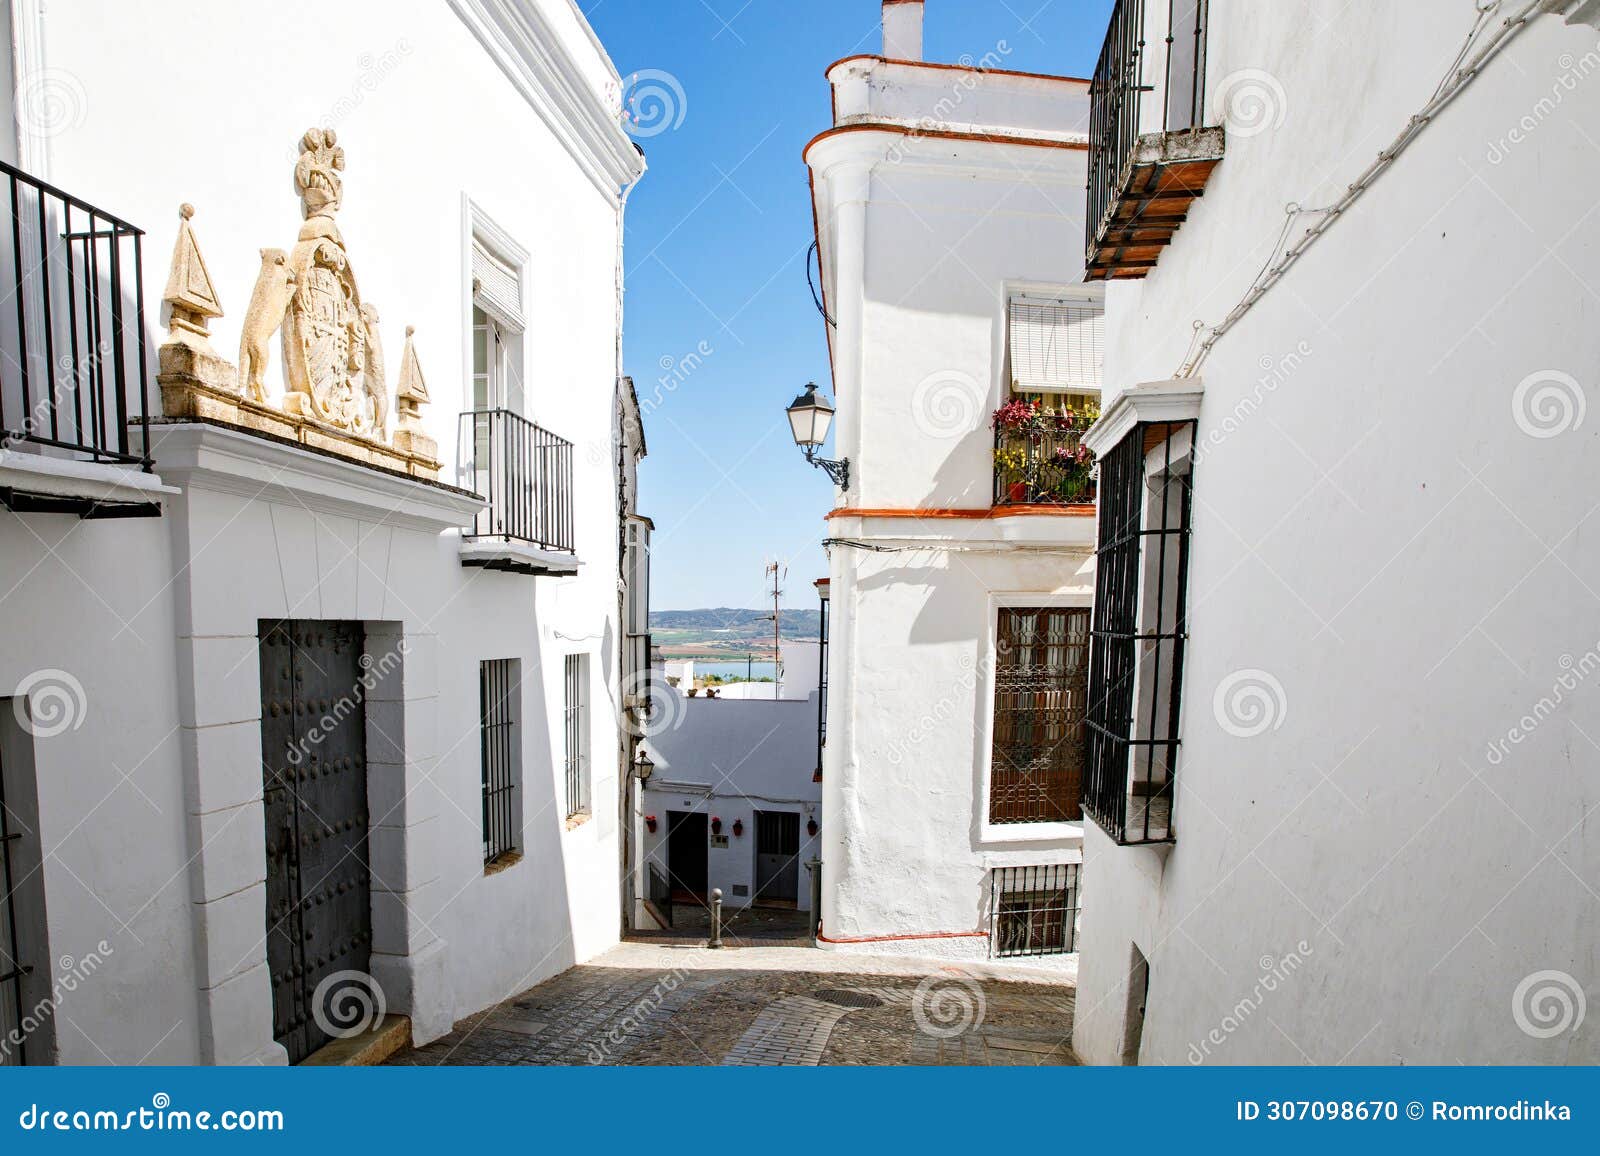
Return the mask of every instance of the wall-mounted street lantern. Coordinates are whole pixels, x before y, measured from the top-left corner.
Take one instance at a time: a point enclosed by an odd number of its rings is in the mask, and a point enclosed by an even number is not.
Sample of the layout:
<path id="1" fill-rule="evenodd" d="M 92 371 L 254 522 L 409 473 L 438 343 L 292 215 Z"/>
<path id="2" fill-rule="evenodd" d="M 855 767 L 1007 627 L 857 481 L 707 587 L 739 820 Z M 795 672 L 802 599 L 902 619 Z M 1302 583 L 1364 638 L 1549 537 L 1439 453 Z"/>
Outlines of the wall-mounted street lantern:
<path id="1" fill-rule="evenodd" d="M 795 442 L 804 450 L 807 461 L 818 468 L 823 469 L 840 488 L 847 491 L 849 482 L 849 460 L 834 460 L 818 457 L 817 452 L 825 442 L 835 411 L 828 399 L 819 394 L 816 383 L 808 383 L 804 394 L 796 398 L 786 410 Z"/>
<path id="2" fill-rule="evenodd" d="M 655 768 L 655 764 L 648 756 L 642 745 L 637 750 L 632 766 L 635 777 L 642 781 L 649 780 Z"/>

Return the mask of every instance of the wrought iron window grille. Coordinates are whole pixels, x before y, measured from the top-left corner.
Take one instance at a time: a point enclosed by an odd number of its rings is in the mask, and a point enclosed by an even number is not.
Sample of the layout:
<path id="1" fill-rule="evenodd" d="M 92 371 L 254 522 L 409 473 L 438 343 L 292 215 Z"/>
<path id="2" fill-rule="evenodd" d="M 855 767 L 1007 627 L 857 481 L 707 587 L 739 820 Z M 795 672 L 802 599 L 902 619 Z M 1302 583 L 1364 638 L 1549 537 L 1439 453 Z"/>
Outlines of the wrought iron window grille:
<path id="1" fill-rule="evenodd" d="M 480 759 L 482 794 L 483 855 L 485 864 L 493 864 L 518 851 L 520 846 L 519 827 L 517 820 L 517 761 L 519 756 L 520 736 L 517 724 L 517 701 L 520 695 L 519 662 L 513 658 L 480 662 Z"/>
<path id="2" fill-rule="evenodd" d="M 1173 805 L 1178 755 L 1183 663 L 1188 634 L 1186 596 L 1192 511 L 1192 475 L 1182 443 L 1196 428 L 1193 421 L 1139 424 L 1102 458 L 1095 605 L 1088 694 L 1086 775 L 1083 796 L 1083 809 L 1120 844 L 1169 842 L 1174 838 Z"/>
<path id="3" fill-rule="evenodd" d="M 990 956 L 995 958 L 1060 954 L 1076 952 L 1076 925 L 1080 907 L 1080 864 L 1052 864 L 996 868 L 990 872 Z"/>

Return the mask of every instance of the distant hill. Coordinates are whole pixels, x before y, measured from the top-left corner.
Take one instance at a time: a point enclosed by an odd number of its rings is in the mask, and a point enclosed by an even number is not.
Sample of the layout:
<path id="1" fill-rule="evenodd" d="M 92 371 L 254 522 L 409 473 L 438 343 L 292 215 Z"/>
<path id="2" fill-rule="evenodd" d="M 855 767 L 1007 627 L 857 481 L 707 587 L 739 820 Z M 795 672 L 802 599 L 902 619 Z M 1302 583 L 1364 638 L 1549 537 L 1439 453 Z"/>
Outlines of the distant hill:
<path id="1" fill-rule="evenodd" d="M 759 609 L 718 607 L 701 609 L 651 611 L 649 618 L 651 629 L 658 641 L 669 646 L 698 643 L 715 644 L 719 649 L 744 645 L 770 647 L 772 624 Z M 820 638 L 820 612 L 816 609 L 783 608 L 781 619 L 782 638 L 797 640 Z"/>

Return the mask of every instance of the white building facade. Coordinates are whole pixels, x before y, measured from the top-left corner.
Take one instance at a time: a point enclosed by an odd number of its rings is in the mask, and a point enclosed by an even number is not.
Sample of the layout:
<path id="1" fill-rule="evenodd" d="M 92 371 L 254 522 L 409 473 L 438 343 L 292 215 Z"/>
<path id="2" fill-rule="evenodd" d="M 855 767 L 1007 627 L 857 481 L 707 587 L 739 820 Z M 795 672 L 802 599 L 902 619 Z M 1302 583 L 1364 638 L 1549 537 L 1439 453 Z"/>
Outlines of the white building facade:
<path id="1" fill-rule="evenodd" d="M 640 535 L 632 470 L 644 443 L 619 392 L 622 206 L 645 165 L 621 127 L 618 75 L 576 6 L 566 1 L 206 6 L 72 1 L 10 6 L 18 208 L 26 226 L 5 255 L 23 303 L 3 330 L 7 372 L 0 474 L 0 587 L 9 643 L 0 657 L 0 756 L 7 828 L 5 956 L 28 971 L 0 993 L 8 1063 L 279 1063 L 301 1061 L 350 1030 L 328 1002 L 352 984 L 363 993 L 362 1027 L 389 1028 L 403 1015 L 415 1043 L 617 942 L 626 902 L 621 833 L 629 637 L 630 543 Z"/>
<path id="2" fill-rule="evenodd" d="M 1100 461 L 1098 582 L 1084 854 L 1093 900 L 1084 911 L 1074 1046 L 1086 1063 L 1592 1063 L 1600 1058 L 1600 1029 L 1590 1008 L 1600 989 L 1600 847 L 1587 816 L 1595 805 L 1596 544 L 1588 524 L 1600 327 L 1592 260 L 1600 230 L 1587 189 L 1599 174 L 1596 5 L 1571 3 L 1367 2 L 1320 10 L 1219 0 L 1206 4 L 1118 3 L 1095 85 L 1103 99 L 1091 152 L 1090 276 L 1107 279 L 1106 410 L 1088 438 Z"/>
<path id="3" fill-rule="evenodd" d="M 647 932 L 671 925 L 673 904 L 703 907 L 718 890 L 727 909 L 757 906 L 809 911 L 812 905 L 811 864 L 817 857 L 821 827 L 821 781 L 817 774 L 819 702 L 815 643 L 783 643 L 783 697 L 772 698 L 773 684 L 729 684 L 713 697 L 663 689 L 654 697 L 645 748 L 654 770 L 641 786 L 638 813 L 641 851 L 634 886 L 639 899 L 633 927 Z M 741 686 L 766 693 L 738 694 Z"/>
<path id="4" fill-rule="evenodd" d="M 1101 293 L 1060 261 L 1081 236 L 1088 102 L 1086 81 L 1006 71 L 1003 42 L 969 67 L 921 61 L 922 3 L 885 3 L 883 55 L 847 57 L 828 68 L 835 122 L 808 145 L 833 381 L 836 451 L 849 470 L 827 525 L 831 561 L 823 793 L 821 944 L 839 950 L 982 958 L 1015 954 L 1070 954 L 1076 918 L 1082 830 L 1078 807 L 1095 499 L 1077 443 L 1098 402 Z"/>

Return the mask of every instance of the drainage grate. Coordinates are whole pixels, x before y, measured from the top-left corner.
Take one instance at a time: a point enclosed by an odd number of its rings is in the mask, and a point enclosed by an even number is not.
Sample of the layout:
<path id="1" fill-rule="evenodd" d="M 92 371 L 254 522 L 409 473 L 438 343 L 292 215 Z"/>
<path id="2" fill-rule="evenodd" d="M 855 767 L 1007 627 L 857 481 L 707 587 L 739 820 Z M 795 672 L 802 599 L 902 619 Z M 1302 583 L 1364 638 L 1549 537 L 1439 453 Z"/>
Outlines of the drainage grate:
<path id="1" fill-rule="evenodd" d="M 884 1001 L 879 997 L 866 992 L 843 989 L 823 989 L 813 992 L 814 998 L 838 1006 L 850 1008 L 874 1008 L 884 1006 Z"/>

